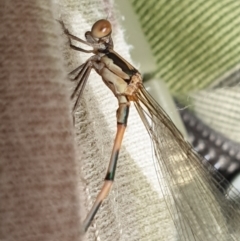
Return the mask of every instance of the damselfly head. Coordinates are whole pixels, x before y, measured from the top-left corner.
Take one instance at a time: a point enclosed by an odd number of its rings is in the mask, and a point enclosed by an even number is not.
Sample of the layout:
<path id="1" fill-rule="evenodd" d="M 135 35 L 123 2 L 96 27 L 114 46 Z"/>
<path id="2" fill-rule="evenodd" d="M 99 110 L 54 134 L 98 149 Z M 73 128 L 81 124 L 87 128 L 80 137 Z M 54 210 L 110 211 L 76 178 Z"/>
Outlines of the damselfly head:
<path id="1" fill-rule="evenodd" d="M 106 37 L 111 34 L 112 29 L 111 24 L 108 20 L 104 19 L 101 19 L 94 23 L 94 25 L 92 27 L 91 32 L 93 37 L 96 38 L 100 38 L 98 39 Z"/>

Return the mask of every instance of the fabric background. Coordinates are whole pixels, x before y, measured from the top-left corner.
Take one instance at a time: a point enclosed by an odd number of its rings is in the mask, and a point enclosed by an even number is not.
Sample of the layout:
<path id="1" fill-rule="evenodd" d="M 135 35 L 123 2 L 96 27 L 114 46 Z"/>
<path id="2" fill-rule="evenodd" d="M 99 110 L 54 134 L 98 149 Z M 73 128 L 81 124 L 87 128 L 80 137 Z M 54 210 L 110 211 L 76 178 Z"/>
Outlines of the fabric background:
<path id="1" fill-rule="evenodd" d="M 76 151 L 74 139 L 74 129 L 72 123 L 67 77 L 61 50 L 62 41 L 60 37 L 62 31 L 55 19 L 53 13 L 54 7 L 49 0 L 45 2 L 39 1 L 8 1 L 0 1 L 0 47 L 1 55 L 0 111 L 0 241 L 7 241 L 59 240 L 66 241 L 80 240 L 80 200 L 81 194 L 77 172 Z"/>
<path id="2" fill-rule="evenodd" d="M 189 0 L 177 1 L 153 0 L 148 2 L 141 0 L 131 0 L 132 6 L 138 18 L 145 36 L 150 46 L 156 62 L 157 67 L 153 75 L 158 78 L 166 82 L 172 94 L 187 107 L 194 111 L 198 118 L 200 119 L 210 127 L 233 141 L 240 142 L 239 84 L 240 41 L 239 37 L 240 29 L 240 2 L 228 0 L 220 1 L 215 0 L 211 1 L 202 0 L 196 1 Z"/>
<path id="3" fill-rule="evenodd" d="M 103 182 L 111 151 L 116 128 L 116 117 L 117 101 L 96 73 L 92 72 L 87 85 L 80 105 L 75 114 L 75 130 L 72 123 L 70 96 L 75 84 L 68 79 L 67 73 L 87 59 L 89 55 L 70 50 L 67 41 L 56 19 L 62 19 L 71 33 L 83 38 L 86 31 L 91 29 L 92 24 L 101 18 L 107 18 L 112 22 L 115 50 L 131 62 L 129 48 L 124 39 L 124 31 L 118 22 L 118 14 L 112 0 L 92 0 L 88 1 L 70 0 L 56 0 L 47 2 L 37 1 L 31 2 L 26 0 L 19 2 L 9 0 L 0 2 L 1 34 L 1 41 L 0 45 L 1 55 L 0 116 L 0 189 L 0 240 L 81 240 L 80 232 L 81 222 L 90 208 Z M 152 159 L 152 148 L 147 134 L 135 111 L 132 107 L 129 118 L 128 126 L 120 155 L 114 186 L 111 193 L 100 209 L 84 240 L 176 240 L 176 235 L 174 227 L 167 211 L 167 207 L 161 195 Z"/>

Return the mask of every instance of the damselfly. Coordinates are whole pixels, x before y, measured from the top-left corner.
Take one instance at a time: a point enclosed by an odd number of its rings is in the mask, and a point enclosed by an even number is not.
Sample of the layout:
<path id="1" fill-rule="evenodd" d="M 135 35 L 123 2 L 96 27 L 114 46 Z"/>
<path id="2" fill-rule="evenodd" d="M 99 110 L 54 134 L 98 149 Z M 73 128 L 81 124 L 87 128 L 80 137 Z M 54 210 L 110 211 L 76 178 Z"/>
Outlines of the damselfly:
<path id="1" fill-rule="evenodd" d="M 151 138 L 157 165 L 156 169 L 161 169 L 161 175 L 157 172 L 158 178 L 165 180 L 166 185 L 160 187 L 175 226 L 178 232 L 178 240 L 240 240 L 238 224 L 240 225 L 240 205 L 237 200 L 230 197 L 224 189 L 227 185 L 236 198 L 240 197 L 239 193 L 229 184 L 227 180 L 194 151 L 190 144 L 186 141 L 168 116 L 164 111 L 145 89 L 142 81 L 142 77 L 139 71 L 113 50 L 113 42 L 111 36 L 111 25 L 108 20 L 102 19 L 94 23 L 91 30 L 85 33 L 86 41 L 73 35 L 63 26 L 65 34 L 69 37 L 69 43 L 71 48 L 78 51 L 93 54 L 85 63 L 73 70 L 70 74 L 75 76 L 74 80 L 78 81 L 75 89 L 71 97 L 76 97 L 76 101 L 73 109 L 74 113 L 89 76 L 92 69 L 96 71 L 118 100 L 119 107 L 117 111 L 117 131 L 107 172 L 102 189 L 100 191 L 92 208 L 88 214 L 83 224 L 83 229 L 86 233 L 103 201 L 107 196 L 113 184 L 120 149 L 123 137 L 127 124 L 128 116 L 131 102 L 133 102 Z M 73 45 L 71 40 L 73 40 L 92 47 L 92 50 L 86 50 L 77 46 Z M 231 223 L 237 224 L 234 228 L 226 223 L 231 219 Z M 222 216 L 224 216 L 224 222 L 222 222 Z"/>

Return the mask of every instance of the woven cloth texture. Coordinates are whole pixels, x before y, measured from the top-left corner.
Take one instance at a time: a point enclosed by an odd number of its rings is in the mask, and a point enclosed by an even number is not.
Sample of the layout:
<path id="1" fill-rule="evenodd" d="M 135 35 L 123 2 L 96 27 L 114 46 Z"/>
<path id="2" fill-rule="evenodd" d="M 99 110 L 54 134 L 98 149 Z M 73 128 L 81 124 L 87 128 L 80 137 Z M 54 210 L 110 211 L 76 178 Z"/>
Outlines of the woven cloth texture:
<path id="1" fill-rule="evenodd" d="M 68 41 L 56 19 L 62 19 L 69 31 L 79 37 L 84 39 L 84 33 L 89 30 L 94 22 L 102 18 L 107 18 L 112 22 L 115 50 L 132 63 L 129 48 L 124 39 L 124 31 L 118 22 L 117 15 L 113 1 L 109 0 L 57 0 L 50 2 L 36 1 L 32 2 L 24 0 L 19 2 L 9 0 L 0 2 L 1 34 L 1 59 L 0 112 L 0 162 L 1 166 L 0 185 L 0 240 L 82 240 L 143 240 L 176 240 L 176 233 L 164 199 L 162 198 L 152 159 L 152 146 L 147 133 L 133 107 L 130 112 L 128 126 L 121 151 L 114 186 L 109 196 L 104 202 L 85 237 L 80 236 L 81 223 L 101 188 L 110 156 L 116 129 L 116 117 L 117 101 L 98 75 L 93 71 L 90 76 L 79 106 L 75 114 L 75 129 L 73 128 L 71 110 L 74 103 L 69 102 L 70 96 L 76 84 L 68 79 L 67 73 L 85 61 L 89 55 L 71 50 L 68 45 Z"/>
<path id="2" fill-rule="evenodd" d="M 36 241 L 49 240 L 68 241 L 80 240 L 80 190 L 78 186 L 79 179 L 77 172 L 76 152 L 68 91 L 61 48 L 62 42 L 60 37 L 61 29 L 54 17 L 53 11 L 54 7 L 50 1 L 16 1 L 9 0 L 0 2 L 0 27 L 1 31 L 0 40 L 1 61 L 0 108 L 0 241 Z"/>
<path id="3" fill-rule="evenodd" d="M 197 116 L 213 129 L 221 133 L 234 141 L 240 142 L 240 138 L 239 85 L 240 76 L 239 72 L 240 54 L 240 40 L 239 36 L 240 30 L 240 2 L 228 0 L 220 1 L 215 0 L 211 1 L 202 0 L 196 1 L 189 0 L 177 1 L 153 0 L 148 2 L 141 0 L 131 0 L 132 5 L 137 15 L 145 36 L 149 43 L 157 65 L 154 76 L 165 81 L 173 95 L 195 112 Z"/>

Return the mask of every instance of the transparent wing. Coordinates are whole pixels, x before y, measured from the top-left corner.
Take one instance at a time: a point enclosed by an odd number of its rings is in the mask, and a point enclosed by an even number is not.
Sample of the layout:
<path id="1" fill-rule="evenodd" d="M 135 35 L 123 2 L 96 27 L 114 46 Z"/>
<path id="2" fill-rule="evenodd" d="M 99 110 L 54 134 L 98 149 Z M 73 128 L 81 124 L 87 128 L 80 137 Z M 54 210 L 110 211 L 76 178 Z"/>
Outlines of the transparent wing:
<path id="1" fill-rule="evenodd" d="M 137 99 L 135 106 L 151 137 L 153 143 L 156 165 L 156 169 L 162 193 L 172 218 L 178 234 L 177 240 L 219 240 L 223 241 L 230 240 L 240 240 L 240 205 L 238 201 L 240 200 L 240 193 L 213 167 L 203 158 L 196 153 L 189 143 L 185 141 L 183 137 L 165 112 L 150 95 L 142 85 L 137 95 Z M 234 199 L 229 196 L 230 191 L 235 195 Z M 228 186 L 228 192 L 224 191 Z"/>

